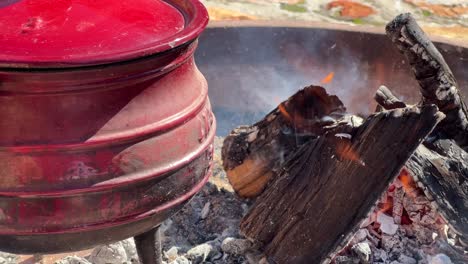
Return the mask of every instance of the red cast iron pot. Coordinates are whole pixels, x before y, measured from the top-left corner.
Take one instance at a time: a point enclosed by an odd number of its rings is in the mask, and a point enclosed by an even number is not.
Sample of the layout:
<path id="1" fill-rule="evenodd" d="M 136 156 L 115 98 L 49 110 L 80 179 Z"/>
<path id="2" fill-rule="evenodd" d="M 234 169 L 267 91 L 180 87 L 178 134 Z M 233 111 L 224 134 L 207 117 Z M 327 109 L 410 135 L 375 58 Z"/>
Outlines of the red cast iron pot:
<path id="1" fill-rule="evenodd" d="M 208 98 L 206 81 L 195 65 L 193 58 L 198 36 L 207 24 L 208 16 L 204 7 L 196 0 L 140 0 L 124 1 L 102 0 L 98 1 L 80 0 L 9 0 L 0 3 L 0 250 L 16 253 L 50 253 L 77 250 L 134 236 L 152 229 L 179 209 L 203 186 L 210 174 L 215 123 Z"/>

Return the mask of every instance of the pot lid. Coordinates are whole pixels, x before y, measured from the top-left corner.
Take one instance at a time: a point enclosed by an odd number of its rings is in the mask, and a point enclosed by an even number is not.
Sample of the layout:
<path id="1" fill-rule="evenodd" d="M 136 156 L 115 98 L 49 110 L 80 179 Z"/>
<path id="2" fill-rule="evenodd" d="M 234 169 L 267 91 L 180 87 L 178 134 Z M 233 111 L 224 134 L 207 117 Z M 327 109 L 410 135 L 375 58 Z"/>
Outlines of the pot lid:
<path id="1" fill-rule="evenodd" d="M 0 67 L 17 68 L 72 67 L 109 63 L 138 58 L 148 55 L 165 51 L 193 40 L 201 33 L 208 21 L 208 13 L 199 0 L 49 0 L 0 0 Z"/>

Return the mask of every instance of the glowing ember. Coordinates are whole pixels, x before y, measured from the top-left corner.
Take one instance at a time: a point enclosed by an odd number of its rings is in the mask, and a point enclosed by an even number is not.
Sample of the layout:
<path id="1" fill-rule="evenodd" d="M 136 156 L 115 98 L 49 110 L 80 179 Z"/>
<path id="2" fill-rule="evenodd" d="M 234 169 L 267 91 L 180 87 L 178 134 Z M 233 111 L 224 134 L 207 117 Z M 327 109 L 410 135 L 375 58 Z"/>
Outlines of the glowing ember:
<path id="1" fill-rule="evenodd" d="M 417 191 L 415 182 L 413 180 L 407 171 L 403 169 L 398 177 L 398 178 L 402 184 L 402 186 L 404 190 L 407 195 L 414 198 L 417 194 L 416 193 Z"/>
<path id="2" fill-rule="evenodd" d="M 393 210 L 393 201 L 390 199 L 386 199 L 385 202 L 384 202 L 379 206 L 380 208 L 378 211 L 378 213 L 386 213 L 386 212 L 391 210 L 392 208 Z"/>
<path id="3" fill-rule="evenodd" d="M 293 119 L 286 109 L 283 103 L 282 103 L 278 105 L 278 108 L 280 112 L 284 117 L 284 118 L 290 122 L 293 122 Z"/>
<path id="4" fill-rule="evenodd" d="M 348 141 L 341 141 L 337 146 L 337 152 L 338 156 L 342 159 L 350 160 L 358 163 L 364 166 L 365 164 L 360 158 L 359 156 L 353 148 L 350 142 Z"/>
<path id="5" fill-rule="evenodd" d="M 330 72 L 326 77 L 321 80 L 322 85 L 323 84 L 327 84 L 331 82 L 333 80 L 334 76 L 334 72 Z"/>

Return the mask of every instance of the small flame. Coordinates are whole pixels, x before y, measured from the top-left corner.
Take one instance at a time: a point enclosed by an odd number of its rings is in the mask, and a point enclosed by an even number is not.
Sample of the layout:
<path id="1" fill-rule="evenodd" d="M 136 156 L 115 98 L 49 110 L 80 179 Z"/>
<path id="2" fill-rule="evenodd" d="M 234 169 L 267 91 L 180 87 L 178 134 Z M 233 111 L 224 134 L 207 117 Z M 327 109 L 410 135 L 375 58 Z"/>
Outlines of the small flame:
<path id="1" fill-rule="evenodd" d="M 304 117 L 299 114 L 301 113 L 294 113 L 290 114 L 283 103 L 282 103 L 278 105 L 278 108 L 280 112 L 286 120 L 295 126 L 300 127 L 305 124 L 305 122 Z"/>
<path id="2" fill-rule="evenodd" d="M 378 213 L 385 213 L 393 208 L 393 201 L 390 199 L 386 199 L 386 201 L 382 204 L 380 206 L 380 210 L 379 208 Z"/>
<path id="3" fill-rule="evenodd" d="M 278 108 L 280 112 L 285 118 L 286 119 L 291 122 L 293 121 L 293 119 L 286 109 L 283 103 L 282 103 L 278 105 Z"/>
<path id="4" fill-rule="evenodd" d="M 407 170 L 403 169 L 400 174 L 399 177 L 399 179 L 406 194 L 414 198 L 416 197 L 415 190 L 416 192 L 416 185 L 415 183 L 409 174 L 409 173 Z"/>
<path id="5" fill-rule="evenodd" d="M 353 148 L 350 142 L 348 141 L 341 141 L 337 146 L 337 153 L 340 158 L 343 159 L 354 161 L 364 166 L 365 164 L 360 158 L 360 157 Z"/>
<path id="6" fill-rule="evenodd" d="M 326 77 L 321 80 L 322 85 L 323 84 L 327 84 L 331 82 L 333 80 L 334 76 L 334 72 L 330 72 Z"/>

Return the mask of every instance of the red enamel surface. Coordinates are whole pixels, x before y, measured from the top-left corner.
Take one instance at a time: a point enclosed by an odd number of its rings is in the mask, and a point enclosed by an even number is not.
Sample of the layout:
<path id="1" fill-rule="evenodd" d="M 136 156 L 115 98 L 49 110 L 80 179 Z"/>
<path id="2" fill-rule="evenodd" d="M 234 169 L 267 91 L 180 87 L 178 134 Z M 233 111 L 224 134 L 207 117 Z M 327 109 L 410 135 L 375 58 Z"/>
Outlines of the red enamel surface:
<path id="1" fill-rule="evenodd" d="M 197 44 L 196 39 L 206 25 L 208 17 L 205 8 L 196 0 L 142 0 L 124 1 L 102 0 L 0 0 L 0 132 L 0 251 L 19 253 L 49 253 L 86 248 L 119 240 L 144 232 L 158 225 L 175 212 L 202 187 L 209 177 L 212 163 L 215 122 L 208 97 L 207 82 L 196 66 L 193 57 Z M 25 70 L 25 68 L 41 68 L 41 70 Z"/>
<path id="2" fill-rule="evenodd" d="M 77 66 L 106 63 L 136 58 L 170 49 L 186 42 L 196 37 L 206 25 L 208 17 L 205 10 L 198 1 L 187 1 L 137 0 L 126 1 L 104 0 L 58 0 L 54 1 L 46 0 L 9 0 L 0 4 L 0 66 L 10 67 Z"/>

